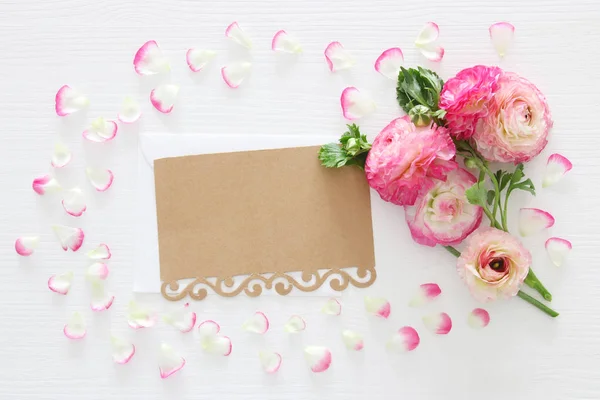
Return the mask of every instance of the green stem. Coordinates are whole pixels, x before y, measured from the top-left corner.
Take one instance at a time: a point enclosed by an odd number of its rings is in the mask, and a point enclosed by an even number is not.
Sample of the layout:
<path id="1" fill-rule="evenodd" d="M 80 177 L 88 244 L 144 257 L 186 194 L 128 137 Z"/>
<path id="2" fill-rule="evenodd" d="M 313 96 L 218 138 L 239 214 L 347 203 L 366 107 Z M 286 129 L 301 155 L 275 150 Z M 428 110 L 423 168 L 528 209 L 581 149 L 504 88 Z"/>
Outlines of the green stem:
<path id="1" fill-rule="evenodd" d="M 526 301 L 536 307 L 550 316 L 554 318 L 558 316 L 560 314 L 559 313 L 552 309 L 548 307 L 542 303 L 526 293 L 522 291 L 519 291 L 517 295 L 522 299 Z"/>
<path id="2" fill-rule="evenodd" d="M 458 250 L 452 246 L 443 246 L 445 249 L 456 257 L 459 257 L 461 253 Z"/>
<path id="3" fill-rule="evenodd" d="M 507 189 L 505 197 L 504 205 L 504 209 L 500 208 L 501 218 L 501 223 L 504 231 L 508 232 L 507 220 L 508 200 L 510 195 L 510 191 L 511 190 Z"/>
<path id="4" fill-rule="evenodd" d="M 524 281 L 528 286 L 540 293 L 544 299 L 548 301 L 552 301 L 552 294 L 548 291 L 537 277 L 531 268 L 530 268 L 527 276 Z"/>

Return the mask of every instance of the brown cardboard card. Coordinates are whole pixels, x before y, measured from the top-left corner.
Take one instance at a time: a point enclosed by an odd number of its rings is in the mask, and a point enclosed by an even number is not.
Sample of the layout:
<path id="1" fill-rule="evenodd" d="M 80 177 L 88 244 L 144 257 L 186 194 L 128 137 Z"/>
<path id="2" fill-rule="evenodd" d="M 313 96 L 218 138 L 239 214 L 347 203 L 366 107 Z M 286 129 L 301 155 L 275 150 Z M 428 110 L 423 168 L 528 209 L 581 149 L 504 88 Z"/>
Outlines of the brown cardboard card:
<path id="1" fill-rule="evenodd" d="M 242 292 L 257 297 L 262 291 L 261 285 L 286 295 L 294 287 L 303 291 L 313 291 L 327 281 L 334 290 L 342 290 L 350 284 L 360 287 L 369 286 L 376 278 L 369 188 L 363 172 L 356 168 L 329 169 L 321 166 L 317 158 L 318 146 L 211 154 L 158 159 L 154 162 L 160 267 L 163 297 L 176 301 L 188 295 L 195 299 L 205 298 L 208 288 L 223 296 L 234 296 Z M 190 279 L 191 283 L 180 289 L 178 281 Z M 356 267 L 357 279 L 347 272 L 349 267 Z M 239 276 L 248 276 L 238 286 L 233 278 Z M 302 279 L 291 277 L 289 272 L 301 272 Z"/>

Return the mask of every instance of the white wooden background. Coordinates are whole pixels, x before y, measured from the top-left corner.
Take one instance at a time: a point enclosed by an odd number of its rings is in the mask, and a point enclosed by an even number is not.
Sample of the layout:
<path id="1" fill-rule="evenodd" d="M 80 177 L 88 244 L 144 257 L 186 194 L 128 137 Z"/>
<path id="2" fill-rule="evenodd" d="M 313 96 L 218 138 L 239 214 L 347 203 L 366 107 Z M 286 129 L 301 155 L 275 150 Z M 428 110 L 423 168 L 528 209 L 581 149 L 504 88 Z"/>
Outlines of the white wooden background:
<path id="1" fill-rule="evenodd" d="M 228 399 L 510 399 L 600 399 L 600 279 L 598 275 L 600 131 L 598 127 L 600 4 L 595 0 L 454 0 L 241 1 L 1 0 L 0 5 L 0 228 L 0 356 L 0 400 L 50 399 Z M 436 68 L 445 79 L 472 63 L 498 63 L 486 30 L 493 21 L 508 20 L 516 26 L 516 42 L 501 66 L 518 72 L 536 83 L 547 96 L 556 122 L 549 146 L 527 170 L 538 185 L 547 155 L 559 150 L 573 161 L 574 169 L 559 187 L 540 191 L 538 198 L 520 197 L 516 202 L 549 209 L 558 221 L 550 233 L 570 239 L 575 244 L 570 261 L 560 269 L 551 266 L 543 249 L 544 234 L 526 241 L 534 253 L 536 271 L 555 295 L 554 307 L 563 314 L 554 321 L 519 300 L 489 305 L 492 322 L 484 331 L 471 331 L 466 325 L 466 314 L 476 305 L 454 272 L 453 258 L 443 250 L 423 248 L 411 243 L 400 208 L 378 202 L 374 203 L 374 222 L 395 232 L 393 236 L 376 238 L 379 279 L 370 290 L 345 292 L 343 317 L 329 318 L 317 313 L 323 298 L 210 299 L 192 305 L 201 319 L 214 318 L 234 342 L 232 357 L 213 359 L 204 356 L 192 335 L 184 336 L 165 326 L 134 332 L 125 325 L 124 307 L 132 296 L 133 235 L 137 137 L 140 132 L 265 133 L 288 135 L 336 134 L 345 129 L 338 102 L 342 88 L 351 84 L 370 92 L 380 105 L 376 114 L 360 123 L 371 138 L 398 113 L 393 84 L 373 71 L 373 62 L 382 50 L 396 45 L 404 49 L 406 66 L 425 62 L 411 45 L 420 27 L 428 20 L 439 22 L 446 57 Z M 63 253 L 49 228 L 54 222 L 82 226 L 86 233 L 85 249 L 104 241 L 112 248 L 110 286 L 117 296 L 111 311 L 92 316 L 83 275 L 87 264 L 83 253 Z M 182 86 L 180 101 L 172 115 L 162 116 L 152 109 L 147 98 L 153 80 L 138 79 L 131 66 L 135 50 L 149 39 L 156 39 L 173 62 L 172 80 Z M 65 186 L 80 185 L 89 196 L 88 212 L 78 220 L 65 215 L 57 197 L 38 197 L 31 189 L 32 178 L 48 171 L 53 144 L 59 137 L 76 152 L 71 166 L 56 174 Z M 143 103 L 145 114 L 139 127 L 120 129 L 116 142 L 105 145 L 82 144 L 80 132 L 96 116 L 114 117 L 124 95 L 133 94 Z M 246 55 L 224 39 L 224 28 L 236 19 L 255 41 L 253 77 L 235 92 L 221 82 L 219 66 Z M 88 115 L 65 122 L 54 114 L 53 96 L 63 83 L 78 87 L 90 96 L 92 103 Z M 409 355 L 391 355 L 383 351 L 384 342 L 397 327 L 413 324 L 422 335 L 421 347 Z M 182 351 L 189 363 L 180 373 L 163 382 L 157 373 L 156 351 L 162 339 Z M 331 40 L 340 40 L 359 60 L 351 72 L 332 76 L 324 61 L 322 51 Z M 306 51 L 295 63 L 278 57 L 270 51 L 271 36 L 282 27 L 302 41 Z M 302 344 L 330 345 L 334 354 L 333 367 L 322 376 L 309 373 L 302 356 Z M 109 330 L 130 336 L 139 350 L 129 366 L 115 366 L 110 359 Z M 185 49 L 193 46 L 217 49 L 220 56 L 208 71 L 191 75 L 184 60 Z M 405 306 L 418 283 L 437 281 L 445 291 L 440 299 L 422 311 Z M 93 193 L 84 178 L 85 164 L 109 167 L 116 173 L 115 185 L 105 194 Z M 425 312 L 446 311 L 454 318 L 454 328 L 447 337 L 435 337 L 424 330 L 420 318 Z M 365 293 L 389 297 L 394 311 L 388 322 L 367 318 L 361 304 Z M 259 308 L 270 315 L 274 329 L 264 337 L 254 337 L 239 330 L 243 319 Z M 83 310 L 90 329 L 86 338 L 76 343 L 66 340 L 61 330 L 71 311 Z M 281 350 L 285 361 L 278 375 L 266 376 L 259 368 L 256 353 L 261 347 Z M 76 270 L 76 280 L 69 296 L 59 297 L 45 287 L 49 275 Z M 360 354 L 349 354 L 343 347 L 338 333 L 344 326 L 366 333 L 366 350 Z M 34 257 L 18 258 L 12 246 L 18 235 L 41 233 L 42 243 Z M 300 336 L 287 337 L 280 328 L 291 313 L 304 314 L 310 328 Z M 161 310 L 171 306 L 156 296 L 141 299 Z"/>

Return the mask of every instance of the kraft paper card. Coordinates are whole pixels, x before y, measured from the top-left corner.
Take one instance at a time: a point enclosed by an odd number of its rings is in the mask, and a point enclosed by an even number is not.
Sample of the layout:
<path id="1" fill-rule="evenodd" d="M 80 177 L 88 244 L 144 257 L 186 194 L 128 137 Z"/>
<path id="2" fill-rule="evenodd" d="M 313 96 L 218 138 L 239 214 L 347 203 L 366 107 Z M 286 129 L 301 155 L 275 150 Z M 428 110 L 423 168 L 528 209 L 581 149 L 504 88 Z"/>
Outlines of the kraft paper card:
<path id="1" fill-rule="evenodd" d="M 161 287 L 162 296 L 170 300 L 178 300 L 188 295 L 194 299 L 204 299 L 208 289 L 222 296 L 235 296 L 243 292 L 250 296 L 260 296 L 263 286 L 282 295 L 288 294 L 294 287 L 305 292 L 314 291 L 327 281 L 333 290 L 343 291 L 350 284 L 357 287 L 366 287 L 372 284 L 376 277 L 369 188 L 363 172 L 357 169 L 328 169 L 321 166 L 316 156 L 319 146 L 247 151 L 166 158 L 154 160 L 154 167 Z M 347 268 L 356 268 L 356 278 L 347 272 Z M 181 289 L 179 282 L 192 279 Z M 301 278 L 291 274 L 301 272 Z M 243 280 L 233 278 L 245 276 Z"/>

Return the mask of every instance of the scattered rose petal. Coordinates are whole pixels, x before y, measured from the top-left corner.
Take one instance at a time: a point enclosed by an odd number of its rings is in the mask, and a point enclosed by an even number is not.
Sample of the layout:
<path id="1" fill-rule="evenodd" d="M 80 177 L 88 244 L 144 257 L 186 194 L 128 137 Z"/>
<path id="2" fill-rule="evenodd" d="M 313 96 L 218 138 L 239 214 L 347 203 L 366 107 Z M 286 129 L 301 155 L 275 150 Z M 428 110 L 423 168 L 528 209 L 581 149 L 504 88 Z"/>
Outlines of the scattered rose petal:
<path id="1" fill-rule="evenodd" d="M 40 177 L 33 180 L 32 187 L 35 192 L 40 195 L 44 195 L 46 193 L 56 192 L 62 189 L 57 180 L 49 175 L 45 175 Z"/>
<path id="2" fill-rule="evenodd" d="M 129 326 L 134 329 L 148 328 L 154 326 L 157 320 L 156 315 L 154 312 L 138 304 L 134 299 L 129 302 L 127 313 L 127 318 Z"/>
<path id="3" fill-rule="evenodd" d="M 500 57 L 504 57 L 508 48 L 513 40 L 515 27 L 511 24 L 507 22 L 501 22 L 493 24 L 489 28 L 489 32 L 492 43 L 497 52 Z"/>
<path id="4" fill-rule="evenodd" d="M 263 368 L 265 372 L 270 373 L 275 373 L 280 369 L 282 361 L 282 357 L 278 352 L 273 352 L 259 351 L 259 359 Z"/>
<path id="5" fill-rule="evenodd" d="M 553 264 L 558 267 L 562 265 L 566 258 L 568 254 L 572 249 L 572 245 L 571 242 L 565 239 L 556 237 L 550 237 L 545 243 L 545 247 L 550 258 Z"/>
<path id="6" fill-rule="evenodd" d="M 86 211 L 86 207 L 85 200 L 83 193 L 80 188 L 73 188 L 66 192 L 62 203 L 64 210 L 70 215 L 75 217 L 79 217 Z"/>
<path id="7" fill-rule="evenodd" d="M 162 113 L 169 113 L 173 110 L 180 88 L 178 85 L 170 84 L 164 84 L 160 85 L 151 91 L 150 100 L 155 109 Z"/>
<path id="8" fill-rule="evenodd" d="M 246 33 L 242 29 L 237 22 L 233 22 L 227 27 L 225 32 L 225 36 L 231 39 L 238 44 L 248 49 L 252 49 L 252 43 L 250 39 Z"/>
<path id="9" fill-rule="evenodd" d="M 555 222 L 554 217 L 548 212 L 535 208 L 521 208 L 519 215 L 519 229 L 520 235 L 524 237 L 533 235 L 553 226 Z"/>
<path id="10" fill-rule="evenodd" d="M 105 191 L 110 188 L 114 180 L 114 176 L 111 170 L 107 169 L 99 169 L 87 167 L 86 170 L 86 174 L 91 184 L 97 191 L 101 192 Z"/>
<path id="11" fill-rule="evenodd" d="M 58 91 L 55 97 L 55 110 L 57 115 L 62 117 L 79 111 L 89 105 L 89 101 L 87 97 L 75 89 L 74 89 L 67 85 L 63 85 Z"/>
<path id="12" fill-rule="evenodd" d="M 189 310 L 189 303 L 186 303 L 183 307 L 163 316 L 163 321 L 168 324 L 173 326 L 179 330 L 184 333 L 190 332 L 194 327 L 196 322 L 197 316 L 195 312 Z"/>
<path id="13" fill-rule="evenodd" d="M 142 113 L 140 105 L 132 96 L 126 96 L 123 101 L 120 110 L 117 115 L 117 119 L 121 122 L 127 124 L 135 123 L 141 117 Z"/>
<path id="14" fill-rule="evenodd" d="M 306 324 L 305 320 L 301 317 L 297 315 L 293 315 L 289 319 L 284 326 L 284 330 L 289 333 L 294 333 L 302 331 L 306 329 Z"/>
<path id="15" fill-rule="evenodd" d="M 198 325 L 198 331 L 202 349 L 208 353 L 217 354 L 228 356 L 231 354 L 232 348 L 231 340 L 226 336 L 219 335 L 220 327 L 215 321 L 207 320 Z"/>
<path id="16" fill-rule="evenodd" d="M 342 338 L 345 345 L 349 350 L 359 351 L 364 348 L 364 343 L 363 336 L 356 332 L 349 330 L 344 330 L 342 333 Z"/>
<path id="17" fill-rule="evenodd" d="M 73 312 L 68 322 L 63 329 L 64 334 L 67 338 L 75 340 L 84 338 L 86 334 L 85 322 L 81 313 L 77 312 Z"/>
<path id="18" fill-rule="evenodd" d="M 475 329 L 481 329 L 485 327 L 489 324 L 490 320 L 490 316 L 488 312 L 484 309 L 480 308 L 476 308 L 471 311 L 468 317 L 468 325 Z"/>
<path id="19" fill-rule="evenodd" d="M 115 296 L 105 290 L 105 285 L 103 281 L 97 280 L 93 280 L 91 288 L 91 299 L 90 306 L 92 310 L 98 312 L 108 310 L 112 305 L 114 301 Z"/>
<path id="20" fill-rule="evenodd" d="M 395 81 L 397 80 L 401 67 L 404 62 L 403 51 L 399 48 L 391 48 L 382 52 L 375 62 L 374 67 L 376 71 L 380 73 L 384 76 Z"/>
<path id="21" fill-rule="evenodd" d="M 109 273 L 109 269 L 106 263 L 96 262 L 88 267 L 86 274 L 87 279 L 91 281 L 104 280 L 108 277 Z"/>
<path id="22" fill-rule="evenodd" d="M 426 283 L 421 285 L 416 295 L 410 300 L 409 305 L 411 307 L 419 307 L 425 304 L 430 302 L 436 298 L 441 294 L 441 289 L 437 284 L 433 283 Z"/>
<path id="23" fill-rule="evenodd" d="M 96 260 L 106 260 L 111 258 L 111 253 L 109 247 L 105 244 L 100 244 L 98 247 L 86 253 L 86 256 L 91 259 Z"/>
<path id="24" fill-rule="evenodd" d="M 307 346 L 304 350 L 305 357 L 308 363 L 310 368 L 312 372 L 318 373 L 326 371 L 330 367 L 332 360 L 332 356 L 330 351 L 328 348 L 319 346 Z"/>
<path id="25" fill-rule="evenodd" d="M 279 30 L 273 37 L 271 46 L 273 51 L 293 54 L 297 54 L 302 53 L 303 50 L 298 41 L 294 38 L 287 34 L 286 30 Z"/>
<path id="26" fill-rule="evenodd" d="M 197 72 L 203 69 L 210 61 L 214 59 L 217 53 L 212 50 L 199 49 L 189 48 L 186 53 L 186 60 L 187 64 L 191 71 Z"/>
<path id="27" fill-rule="evenodd" d="M 269 328 L 269 321 L 266 315 L 262 312 L 256 312 L 253 316 L 246 321 L 242 326 L 243 329 L 247 331 L 256 333 L 263 334 L 267 332 Z"/>
<path id="28" fill-rule="evenodd" d="M 323 306 L 321 309 L 321 312 L 328 315 L 340 315 L 342 310 L 342 306 L 340 302 L 336 299 L 332 298 L 330 298 Z"/>
<path id="29" fill-rule="evenodd" d="M 423 317 L 422 319 L 426 328 L 432 332 L 437 334 L 444 335 L 449 333 L 452 327 L 452 322 L 450 316 L 447 314 L 442 312 L 428 315 Z"/>
<path id="30" fill-rule="evenodd" d="M 376 316 L 386 319 L 388 318 L 391 312 L 391 306 L 387 299 L 378 297 L 365 296 L 364 301 L 365 308 L 367 312 Z"/>
<path id="31" fill-rule="evenodd" d="M 161 378 L 165 379 L 172 375 L 184 367 L 186 362 L 185 359 L 170 346 L 164 343 L 161 344 L 159 359 L 159 369 Z"/>
<path id="32" fill-rule="evenodd" d="M 115 363 L 123 365 L 128 363 L 134 355 L 136 350 L 133 344 L 121 338 L 111 335 L 112 355 L 113 360 Z"/>
<path id="33" fill-rule="evenodd" d="M 439 35 L 439 29 L 438 25 L 432 22 L 428 22 L 422 29 L 415 41 L 415 45 L 420 51 L 424 57 L 431 61 L 436 62 L 441 61 L 444 55 L 444 49 L 435 43 Z"/>
<path id="34" fill-rule="evenodd" d="M 252 66 L 251 62 L 237 62 L 224 66 L 221 70 L 221 74 L 224 81 L 230 88 L 238 88 L 250 73 Z"/>
<path id="35" fill-rule="evenodd" d="M 15 249 L 17 253 L 22 256 L 29 256 L 32 254 L 39 244 L 40 239 L 39 236 L 25 236 L 23 237 L 19 237 L 15 242 Z"/>
<path id="36" fill-rule="evenodd" d="M 163 54 L 155 40 L 152 40 L 147 42 L 139 48 L 134 57 L 133 63 L 136 73 L 143 76 L 146 75 L 154 75 L 156 74 L 170 71 L 170 64 L 167 58 Z"/>
<path id="37" fill-rule="evenodd" d="M 201 339 L 215 338 L 219 334 L 220 330 L 220 325 L 216 322 L 212 320 L 205 320 L 198 325 L 198 332 Z"/>
<path id="38" fill-rule="evenodd" d="M 73 272 L 69 271 L 69 272 L 63 274 L 55 275 L 51 276 L 48 281 L 48 286 L 50 290 L 54 292 L 62 295 L 66 295 L 69 291 L 72 284 L 73 278 Z"/>
<path id="39" fill-rule="evenodd" d="M 427 59 L 433 62 L 437 62 L 441 61 L 445 53 L 445 51 L 443 47 L 432 44 L 429 44 L 419 48 L 422 55 Z"/>
<path id="40" fill-rule="evenodd" d="M 559 181 L 566 173 L 572 169 L 572 163 L 565 157 L 559 154 L 552 154 L 548 159 L 546 168 L 544 176 L 542 183 L 542 187 L 545 188 L 553 185 Z"/>
<path id="41" fill-rule="evenodd" d="M 105 120 L 102 116 L 92 121 L 91 126 L 83 132 L 82 136 L 86 139 L 93 142 L 100 143 L 110 141 L 115 138 L 118 130 L 117 122 L 110 120 Z"/>
<path id="42" fill-rule="evenodd" d="M 74 252 L 78 250 L 82 246 L 85 235 L 81 228 L 76 228 L 63 225 L 53 225 L 52 228 L 62 247 L 65 252 L 70 248 Z"/>
<path id="43" fill-rule="evenodd" d="M 344 49 L 343 45 L 339 42 L 331 42 L 325 49 L 324 53 L 328 67 L 331 72 L 334 72 L 351 68 L 355 63 L 355 61 L 351 54 Z"/>
<path id="44" fill-rule="evenodd" d="M 51 161 L 51 166 L 55 168 L 61 168 L 67 165 L 72 159 L 72 155 L 68 147 L 61 143 L 56 143 L 54 147 L 54 152 Z"/>
<path id="45" fill-rule="evenodd" d="M 371 98 L 364 94 L 354 87 L 348 87 L 343 90 L 340 98 L 341 106 L 344 118 L 351 120 L 355 120 L 372 113 L 376 108 L 376 104 Z"/>
<path id="46" fill-rule="evenodd" d="M 410 326 L 406 326 L 399 329 L 392 337 L 387 343 L 386 347 L 390 350 L 400 352 L 408 352 L 413 350 L 417 348 L 420 342 L 420 338 L 416 330 Z"/>

